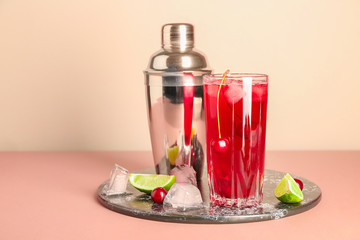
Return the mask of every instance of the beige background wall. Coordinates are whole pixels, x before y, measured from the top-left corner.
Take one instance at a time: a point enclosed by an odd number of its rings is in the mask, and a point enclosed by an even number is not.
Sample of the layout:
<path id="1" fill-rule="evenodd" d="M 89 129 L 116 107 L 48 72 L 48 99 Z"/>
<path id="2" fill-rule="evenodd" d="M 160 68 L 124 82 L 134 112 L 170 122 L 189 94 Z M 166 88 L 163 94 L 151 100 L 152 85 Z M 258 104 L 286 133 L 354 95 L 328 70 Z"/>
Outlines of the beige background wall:
<path id="1" fill-rule="evenodd" d="M 275 0 L 250 1 L 246 0 L 221 1 L 167 0 L 144 1 L 114 0 L 109 1 L 91 0 L 67 0 L 61 1 L 35 0 L 31 1 L 11 0 L 0 0 L 0 150 L 150 150 L 150 142 L 147 123 L 142 72 L 146 67 L 150 55 L 160 47 L 160 30 L 162 25 L 169 22 L 189 22 L 195 24 L 197 48 L 205 53 L 216 72 L 222 72 L 227 68 L 239 72 L 255 72 L 268 73 L 270 77 L 269 108 L 267 150 L 360 149 L 360 13 L 360 1 L 306 0 L 299 1 Z"/>

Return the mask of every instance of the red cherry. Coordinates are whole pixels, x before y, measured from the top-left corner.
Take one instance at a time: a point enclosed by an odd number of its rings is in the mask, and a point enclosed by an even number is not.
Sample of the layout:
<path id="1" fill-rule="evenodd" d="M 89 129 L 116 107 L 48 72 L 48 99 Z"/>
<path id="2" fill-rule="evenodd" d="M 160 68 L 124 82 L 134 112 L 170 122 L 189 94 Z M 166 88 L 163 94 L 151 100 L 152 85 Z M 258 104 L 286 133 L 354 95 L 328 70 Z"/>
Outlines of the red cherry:
<path id="1" fill-rule="evenodd" d="M 303 190 L 303 182 L 300 180 L 296 178 L 294 178 L 295 181 L 298 185 L 301 191 Z"/>
<path id="2" fill-rule="evenodd" d="M 211 142 L 211 147 L 217 152 L 224 152 L 228 150 L 229 146 L 229 140 L 225 138 L 222 138 L 214 140 Z"/>
<path id="3" fill-rule="evenodd" d="M 151 197 L 154 202 L 157 203 L 161 203 L 159 204 L 163 203 L 164 200 L 166 195 L 167 195 L 167 191 L 163 188 L 162 187 L 158 187 L 154 189 L 153 189 L 151 193 Z"/>

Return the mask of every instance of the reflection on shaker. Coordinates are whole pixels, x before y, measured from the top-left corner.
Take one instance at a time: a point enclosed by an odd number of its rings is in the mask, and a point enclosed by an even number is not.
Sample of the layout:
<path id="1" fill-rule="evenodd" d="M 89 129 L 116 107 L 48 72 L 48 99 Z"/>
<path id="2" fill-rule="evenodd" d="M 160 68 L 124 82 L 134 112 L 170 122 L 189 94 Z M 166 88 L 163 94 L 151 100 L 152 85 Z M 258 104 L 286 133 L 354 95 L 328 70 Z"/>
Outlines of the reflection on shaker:
<path id="1" fill-rule="evenodd" d="M 204 100 L 202 84 L 202 76 L 207 73 L 211 72 L 205 57 L 194 49 L 193 32 L 193 26 L 189 24 L 168 24 L 163 26 L 162 33 L 162 48 L 151 57 L 148 68 L 144 71 L 147 101 L 149 125 L 154 161 L 156 168 L 157 174 L 169 174 L 171 170 L 176 166 L 185 164 L 194 168 L 199 181 L 203 172 L 205 139 Z"/>

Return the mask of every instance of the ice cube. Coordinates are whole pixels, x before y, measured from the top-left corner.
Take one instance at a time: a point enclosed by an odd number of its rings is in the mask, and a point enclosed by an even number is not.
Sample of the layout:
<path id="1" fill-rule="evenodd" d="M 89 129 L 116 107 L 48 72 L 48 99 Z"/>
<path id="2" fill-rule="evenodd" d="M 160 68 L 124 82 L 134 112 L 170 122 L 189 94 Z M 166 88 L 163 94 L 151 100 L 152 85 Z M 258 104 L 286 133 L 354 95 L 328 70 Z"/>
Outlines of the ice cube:
<path id="1" fill-rule="evenodd" d="M 165 198 L 164 203 L 166 205 L 172 206 L 174 208 L 185 210 L 191 208 L 198 208 L 203 206 L 202 203 L 202 199 L 201 194 L 198 188 L 193 185 L 189 183 L 174 183 L 170 189 L 168 193 Z"/>
<path id="2" fill-rule="evenodd" d="M 267 85 L 255 85 L 252 90 L 252 97 L 254 102 L 261 101 L 265 101 L 267 97 Z"/>
<path id="3" fill-rule="evenodd" d="M 232 84 L 225 86 L 224 87 L 224 92 L 225 100 L 230 104 L 234 104 L 241 100 L 245 95 L 246 97 L 246 93 L 244 90 L 242 86 L 235 83 L 232 83 Z"/>
<path id="4" fill-rule="evenodd" d="M 176 182 L 179 183 L 189 183 L 197 187 L 196 172 L 192 166 L 184 165 L 180 165 L 182 166 L 177 166 L 170 171 L 170 175 L 174 175 L 176 178 Z"/>
<path id="5" fill-rule="evenodd" d="M 205 90 L 206 94 L 210 97 L 210 96 L 213 97 L 217 97 L 219 86 L 220 85 L 211 84 L 207 84 L 209 85 L 205 85 Z"/>
<path id="6" fill-rule="evenodd" d="M 113 195 L 125 193 L 128 181 L 129 174 L 128 170 L 116 164 L 115 164 L 111 172 L 109 181 L 108 182 L 104 187 L 102 192 L 106 195 Z"/>

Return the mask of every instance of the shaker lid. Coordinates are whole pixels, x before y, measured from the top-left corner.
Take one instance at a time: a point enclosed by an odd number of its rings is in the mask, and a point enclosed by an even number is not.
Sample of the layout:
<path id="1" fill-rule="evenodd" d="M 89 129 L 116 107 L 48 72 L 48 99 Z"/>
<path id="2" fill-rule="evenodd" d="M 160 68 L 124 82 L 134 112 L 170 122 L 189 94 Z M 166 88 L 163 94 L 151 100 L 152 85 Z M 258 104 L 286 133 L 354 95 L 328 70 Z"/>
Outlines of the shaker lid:
<path id="1" fill-rule="evenodd" d="M 200 52 L 194 49 L 194 29 L 193 25 L 186 23 L 172 23 L 163 25 L 162 30 L 162 48 L 151 56 L 148 67 L 144 72 L 147 73 L 159 73 L 159 74 L 167 72 L 181 72 L 185 71 L 192 72 L 196 71 L 210 73 L 211 69 L 207 62 L 206 57 Z"/>

